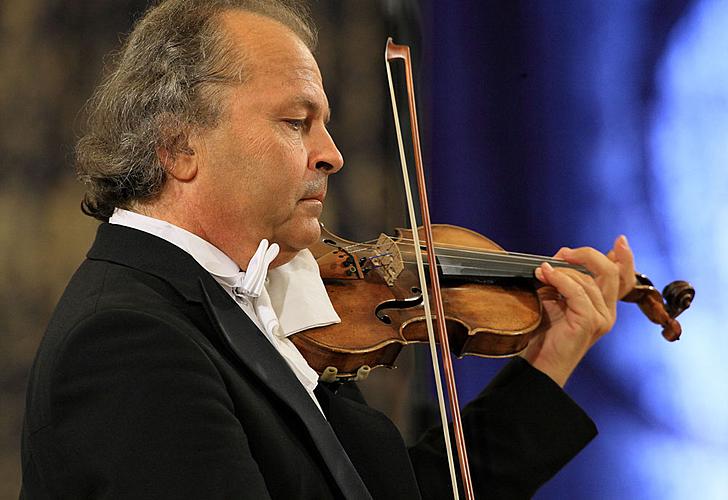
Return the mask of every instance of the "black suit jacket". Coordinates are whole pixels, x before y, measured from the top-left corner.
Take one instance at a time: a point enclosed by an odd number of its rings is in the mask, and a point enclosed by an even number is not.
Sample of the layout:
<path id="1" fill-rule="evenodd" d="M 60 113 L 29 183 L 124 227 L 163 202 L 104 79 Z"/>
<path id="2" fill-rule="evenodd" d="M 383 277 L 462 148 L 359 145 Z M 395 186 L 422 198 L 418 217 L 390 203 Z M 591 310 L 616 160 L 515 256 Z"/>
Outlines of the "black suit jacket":
<path id="1" fill-rule="evenodd" d="M 445 498 L 451 493 L 440 430 L 429 431 L 413 449 L 407 450 L 398 431 L 384 415 L 366 406 L 353 385 L 336 391 L 322 387 L 316 391 L 329 419 L 324 418 L 280 355 L 214 279 L 187 254 L 166 241 L 134 229 L 102 223 L 88 257 L 71 280 L 51 320 L 31 372 L 22 442 L 23 478 L 21 498 L 197 498 L 201 499 L 266 498 Z M 463 413 L 475 484 L 480 497 L 528 497 L 596 434 L 593 423 L 550 379 L 519 359 L 510 364 Z"/>

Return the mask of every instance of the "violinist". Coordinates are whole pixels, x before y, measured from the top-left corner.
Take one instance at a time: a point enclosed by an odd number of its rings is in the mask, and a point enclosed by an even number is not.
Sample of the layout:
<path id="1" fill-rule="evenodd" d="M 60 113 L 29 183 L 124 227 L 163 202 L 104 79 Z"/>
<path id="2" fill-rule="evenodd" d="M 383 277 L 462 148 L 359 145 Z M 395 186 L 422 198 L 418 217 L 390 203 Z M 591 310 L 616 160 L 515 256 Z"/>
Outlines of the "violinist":
<path id="1" fill-rule="evenodd" d="M 22 498 L 230 499 L 235 498 L 448 498 L 451 494 L 441 432 L 430 431 L 409 451 L 391 421 L 364 403 L 354 384 L 326 386 L 289 338 L 297 332 L 346 320 L 331 305 L 309 248 L 319 237 L 319 220 L 330 177 L 343 167 L 343 158 L 325 127 L 330 113 L 321 75 L 314 58 L 315 32 L 304 11 L 291 2 L 280 0 L 166 0 L 147 11 L 127 38 L 116 64 L 89 104 L 89 128 L 77 147 L 77 169 L 86 187 L 83 211 L 102 221 L 93 245 L 60 300 L 40 346 L 30 377 L 22 442 Z M 609 257 L 589 248 L 563 249 L 556 256 L 587 268 L 592 275 L 542 265 L 535 274 L 543 284 L 545 318 L 535 340 L 462 411 L 477 498 L 518 498 L 530 496 L 596 435 L 594 423 L 561 389 L 585 353 L 615 323 L 615 302 L 628 291 L 633 274 L 632 255 L 625 239 L 619 237 Z"/>

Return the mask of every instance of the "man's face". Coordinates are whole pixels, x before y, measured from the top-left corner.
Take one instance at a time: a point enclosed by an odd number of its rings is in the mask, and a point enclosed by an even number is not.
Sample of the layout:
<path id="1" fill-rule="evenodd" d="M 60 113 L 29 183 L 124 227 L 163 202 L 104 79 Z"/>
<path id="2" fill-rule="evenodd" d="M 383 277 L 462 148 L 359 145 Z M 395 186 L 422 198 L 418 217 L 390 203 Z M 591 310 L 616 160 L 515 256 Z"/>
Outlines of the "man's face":
<path id="1" fill-rule="evenodd" d="M 329 109 L 319 69 L 309 50 L 290 30 L 270 19 L 245 12 L 233 11 L 223 15 L 223 25 L 230 38 L 245 54 L 246 82 L 229 88 L 225 96 L 227 108 L 218 127 L 200 132 L 194 140 L 199 163 L 197 207 L 190 207 L 198 212 L 201 235 L 239 263 L 247 262 L 260 239 L 266 238 L 281 245 L 282 255 L 290 258 L 298 251 L 313 244 L 320 235 L 319 220 L 327 187 L 328 176 L 342 168 L 343 159 L 326 129 Z"/>

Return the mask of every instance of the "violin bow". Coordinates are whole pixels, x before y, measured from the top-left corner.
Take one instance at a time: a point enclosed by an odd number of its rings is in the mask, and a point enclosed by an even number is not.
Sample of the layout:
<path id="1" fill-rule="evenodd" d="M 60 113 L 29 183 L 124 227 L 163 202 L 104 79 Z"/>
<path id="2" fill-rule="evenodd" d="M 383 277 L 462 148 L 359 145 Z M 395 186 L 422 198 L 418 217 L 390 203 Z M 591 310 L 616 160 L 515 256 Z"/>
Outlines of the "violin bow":
<path id="1" fill-rule="evenodd" d="M 434 329 L 417 223 L 409 179 L 410 179 L 403 142 L 390 62 L 399 59 L 404 62 L 412 140 L 414 152 L 415 168 L 422 219 L 429 262 L 435 262 L 436 258 L 427 198 L 416 108 L 410 51 L 409 46 L 395 44 L 390 36 L 387 41 L 385 51 L 385 61 L 402 171 L 419 277 L 421 288 L 431 355 L 444 438 L 451 478 L 454 498 L 459 499 L 458 487 L 443 391 L 437 354 Z M 466 450 L 446 325 L 444 309 L 436 265 L 429 266 L 430 280 L 437 324 L 437 332 L 440 343 L 443 371 L 447 385 L 455 441 L 458 453 L 459 464 L 465 497 L 469 500 L 474 500 L 474 494 Z"/>

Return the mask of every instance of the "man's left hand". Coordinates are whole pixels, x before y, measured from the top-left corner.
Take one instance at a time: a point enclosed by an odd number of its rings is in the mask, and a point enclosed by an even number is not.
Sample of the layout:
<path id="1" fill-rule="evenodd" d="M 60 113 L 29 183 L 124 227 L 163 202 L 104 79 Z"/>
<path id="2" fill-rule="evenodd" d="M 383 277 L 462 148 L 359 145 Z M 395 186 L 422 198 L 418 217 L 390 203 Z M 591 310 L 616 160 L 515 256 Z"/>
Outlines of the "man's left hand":
<path id="1" fill-rule="evenodd" d="M 562 248 L 553 257 L 586 267 L 592 276 L 567 268 L 554 268 L 547 263 L 542 264 L 536 271 L 536 276 L 545 286 L 539 289 L 544 311 L 542 322 L 530 344 L 521 355 L 533 366 L 547 374 L 562 387 L 585 354 L 601 337 L 611 329 L 616 319 L 616 302 L 632 289 L 635 283 L 633 255 L 624 236 L 620 236 L 607 256 L 592 248 L 586 247 L 574 249 Z"/>

